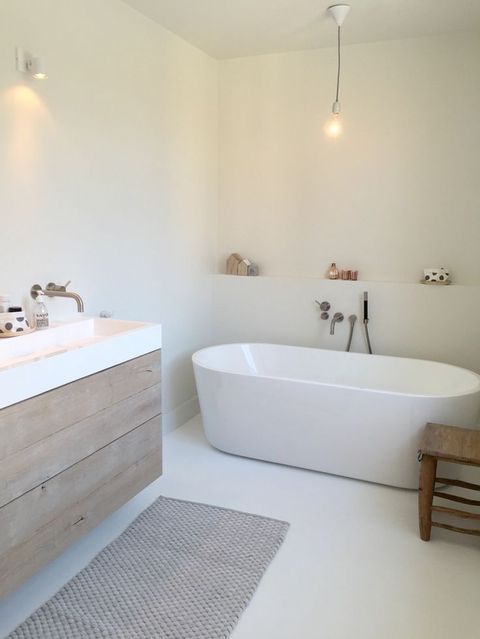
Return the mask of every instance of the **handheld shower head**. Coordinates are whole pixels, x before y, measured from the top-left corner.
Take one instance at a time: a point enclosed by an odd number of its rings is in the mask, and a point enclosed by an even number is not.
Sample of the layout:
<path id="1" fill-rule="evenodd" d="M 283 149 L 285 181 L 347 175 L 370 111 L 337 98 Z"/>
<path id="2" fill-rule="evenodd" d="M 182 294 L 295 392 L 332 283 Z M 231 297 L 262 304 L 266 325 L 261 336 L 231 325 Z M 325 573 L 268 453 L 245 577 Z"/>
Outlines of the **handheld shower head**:
<path id="1" fill-rule="evenodd" d="M 366 290 L 363 295 L 363 309 L 364 315 L 363 320 L 365 335 L 367 344 L 367 348 L 370 355 L 373 353 L 371 345 L 369 333 L 368 328 L 369 317 L 368 300 L 368 293 Z"/>
<path id="2" fill-rule="evenodd" d="M 363 295 L 363 321 L 364 323 L 368 323 L 369 319 L 368 314 L 368 293 L 366 290 Z"/>

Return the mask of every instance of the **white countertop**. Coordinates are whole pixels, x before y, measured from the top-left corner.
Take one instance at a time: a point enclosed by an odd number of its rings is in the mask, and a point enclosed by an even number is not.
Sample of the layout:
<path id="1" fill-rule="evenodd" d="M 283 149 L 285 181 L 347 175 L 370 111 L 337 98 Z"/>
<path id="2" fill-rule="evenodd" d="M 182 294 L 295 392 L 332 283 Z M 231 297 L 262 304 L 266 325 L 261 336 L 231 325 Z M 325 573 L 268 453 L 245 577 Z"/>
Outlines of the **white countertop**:
<path id="1" fill-rule="evenodd" d="M 119 320 L 94 318 L 79 316 L 73 319 L 53 324 L 50 328 L 17 337 L 0 339 L 0 409 L 140 356 L 161 348 L 162 344 L 161 325 Z"/>

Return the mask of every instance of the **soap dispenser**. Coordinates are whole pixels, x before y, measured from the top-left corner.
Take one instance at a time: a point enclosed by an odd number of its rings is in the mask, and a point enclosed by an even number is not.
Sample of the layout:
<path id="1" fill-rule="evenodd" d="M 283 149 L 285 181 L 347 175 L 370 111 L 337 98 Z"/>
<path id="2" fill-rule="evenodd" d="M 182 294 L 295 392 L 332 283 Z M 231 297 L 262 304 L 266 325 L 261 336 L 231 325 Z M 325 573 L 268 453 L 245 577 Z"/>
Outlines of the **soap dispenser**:
<path id="1" fill-rule="evenodd" d="M 49 316 L 47 308 L 44 301 L 45 300 L 45 296 L 41 294 L 38 294 L 35 301 L 33 315 L 34 313 L 34 323 L 37 330 L 45 329 L 49 327 Z"/>

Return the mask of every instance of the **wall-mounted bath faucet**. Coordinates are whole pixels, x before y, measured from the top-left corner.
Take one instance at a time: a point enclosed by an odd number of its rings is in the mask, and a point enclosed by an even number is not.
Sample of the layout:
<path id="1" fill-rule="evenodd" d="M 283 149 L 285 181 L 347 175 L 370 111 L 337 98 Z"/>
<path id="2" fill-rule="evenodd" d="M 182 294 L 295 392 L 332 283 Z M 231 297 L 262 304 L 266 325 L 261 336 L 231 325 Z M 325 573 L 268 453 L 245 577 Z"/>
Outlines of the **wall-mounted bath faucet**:
<path id="1" fill-rule="evenodd" d="M 31 297 L 35 299 L 42 294 L 48 297 L 58 297 L 74 299 L 77 305 L 77 310 L 80 314 L 84 312 L 84 304 L 80 295 L 76 293 L 65 290 L 70 283 L 70 281 L 65 285 L 57 285 L 51 282 L 44 289 L 38 284 L 33 285 L 31 289 Z"/>
<path id="2" fill-rule="evenodd" d="M 336 322 L 337 323 L 341 322 L 344 320 L 344 316 L 342 312 L 339 312 L 335 313 L 331 321 L 330 328 L 330 335 L 334 335 Z"/>

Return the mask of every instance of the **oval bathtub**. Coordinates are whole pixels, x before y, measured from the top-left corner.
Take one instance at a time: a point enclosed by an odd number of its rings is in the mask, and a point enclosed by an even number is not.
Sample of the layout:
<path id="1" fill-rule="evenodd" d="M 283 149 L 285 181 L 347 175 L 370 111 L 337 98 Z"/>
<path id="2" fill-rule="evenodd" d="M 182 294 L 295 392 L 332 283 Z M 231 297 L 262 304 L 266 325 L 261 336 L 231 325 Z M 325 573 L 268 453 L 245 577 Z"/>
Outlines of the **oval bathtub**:
<path id="1" fill-rule="evenodd" d="M 192 356 L 206 438 L 215 447 L 229 453 L 405 488 L 416 488 L 418 484 L 417 451 L 422 430 L 428 421 L 466 426 L 475 425 L 480 412 L 480 376 L 462 368 L 430 361 L 266 344 L 230 344 L 203 349 Z"/>

